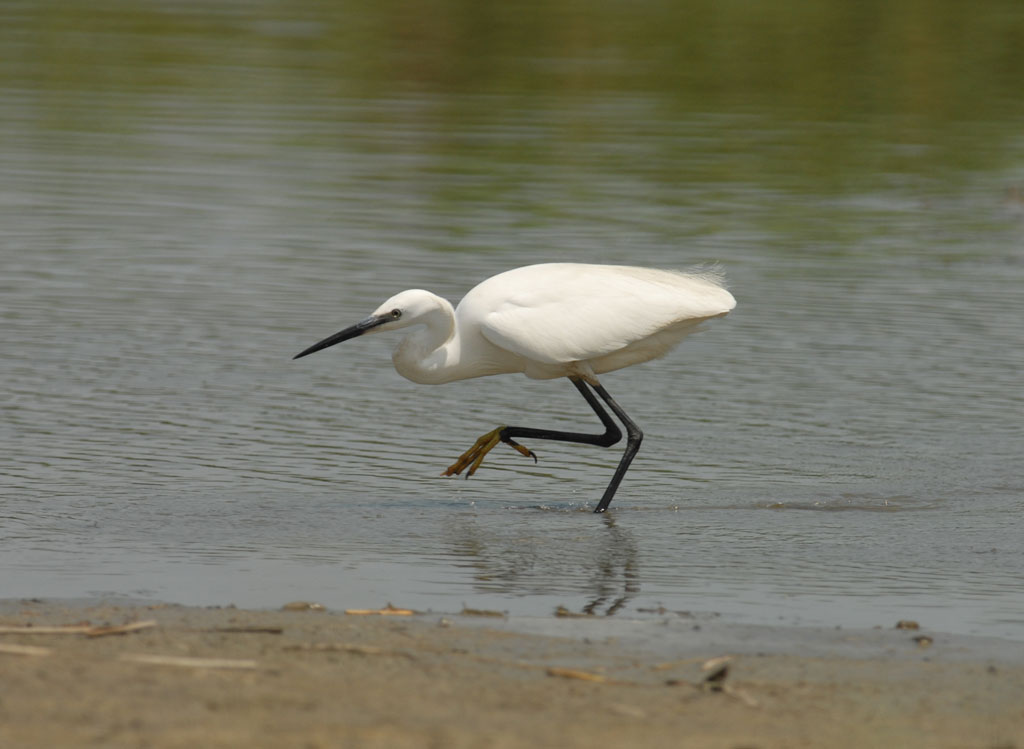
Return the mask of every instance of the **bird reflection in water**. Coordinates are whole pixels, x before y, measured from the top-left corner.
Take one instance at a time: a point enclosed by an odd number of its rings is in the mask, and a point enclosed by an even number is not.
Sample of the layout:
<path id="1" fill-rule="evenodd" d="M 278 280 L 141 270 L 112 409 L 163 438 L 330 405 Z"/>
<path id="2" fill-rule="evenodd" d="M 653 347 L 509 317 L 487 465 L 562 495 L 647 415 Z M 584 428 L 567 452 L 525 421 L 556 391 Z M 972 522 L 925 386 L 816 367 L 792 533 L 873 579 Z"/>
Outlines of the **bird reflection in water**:
<path id="1" fill-rule="evenodd" d="M 484 526 L 479 515 L 462 516 L 449 530 L 448 544 L 453 556 L 462 560 L 456 563 L 472 570 L 474 592 L 516 597 L 531 596 L 582 598 L 585 602 L 561 610 L 577 616 L 593 615 L 610 616 L 620 611 L 641 591 L 641 578 L 638 566 L 638 547 L 632 531 L 622 526 L 610 515 L 603 516 L 601 526 L 591 526 L 589 533 L 581 536 L 574 527 L 568 537 L 550 527 L 538 525 L 536 532 L 522 524 L 510 525 L 497 523 Z"/>

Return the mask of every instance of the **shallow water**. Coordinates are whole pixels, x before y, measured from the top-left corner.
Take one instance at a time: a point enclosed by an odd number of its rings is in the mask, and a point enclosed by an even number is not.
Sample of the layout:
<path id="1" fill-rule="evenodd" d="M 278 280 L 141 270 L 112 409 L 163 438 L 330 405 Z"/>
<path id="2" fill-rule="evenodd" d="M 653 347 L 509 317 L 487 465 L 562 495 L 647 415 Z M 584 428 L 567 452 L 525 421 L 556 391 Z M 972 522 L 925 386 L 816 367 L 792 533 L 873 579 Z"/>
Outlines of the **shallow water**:
<path id="1" fill-rule="evenodd" d="M 451 33 L 476 43 L 437 51 L 432 28 L 401 41 L 386 10 L 363 9 L 354 25 L 313 1 L 285 19 L 268 5 L 256 17 L 233 5 L 175 6 L 154 16 L 71 2 L 60 15 L 10 3 L 0 22 L 12 61 L 0 78 L 0 341 L 0 437 L 0 597 L 116 594 L 193 603 L 268 606 L 303 598 L 338 607 L 394 604 L 442 610 L 476 607 L 544 615 L 559 606 L 628 618 L 661 606 L 748 623 L 885 625 L 910 617 L 936 629 L 1024 639 L 1022 296 L 1024 277 L 1024 113 L 1012 73 L 1024 71 L 1020 45 L 959 47 L 939 30 L 922 50 L 850 49 L 879 100 L 817 82 L 845 76 L 849 61 L 801 65 L 789 88 L 765 90 L 759 76 L 786 72 L 775 56 L 721 70 L 712 51 L 749 41 L 747 23 L 725 16 L 682 80 L 674 59 L 623 38 L 617 52 L 586 34 L 581 47 L 536 40 L 510 20 L 487 45 L 471 27 Z M 349 343 L 294 363 L 295 352 L 364 316 L 398 289 L 421 286 L 456 300 L 476 282 L 510 267 L 549 259 L 672 267 L 720 262 L 740 306 L 664 360 L 606 376 L 605 385 L 646 430 L 645 442 L 607 517 L 589 514 L 617 462 L 618 451 L 536 442 L 539 464 L 497 451 L 470 482 L 437 475 L 480 434 L 501 423 L 583 429 L 595 420 L 570 384 L 506 376 L 425 388 L 402 380 L 391 368 L 386 337 Z M 992 3 L 962 22 L 976 33 L 1024 27 L 1015 5 Z M 947 80 L 933 48 L 957 56 L 964 80 Z M 903 61 L 919 65 L 923 79 L 893 75 Z M 617 35 L 600 15 L 576 22 Z M 763 18 L 768 41 L 783 32 Z"/>

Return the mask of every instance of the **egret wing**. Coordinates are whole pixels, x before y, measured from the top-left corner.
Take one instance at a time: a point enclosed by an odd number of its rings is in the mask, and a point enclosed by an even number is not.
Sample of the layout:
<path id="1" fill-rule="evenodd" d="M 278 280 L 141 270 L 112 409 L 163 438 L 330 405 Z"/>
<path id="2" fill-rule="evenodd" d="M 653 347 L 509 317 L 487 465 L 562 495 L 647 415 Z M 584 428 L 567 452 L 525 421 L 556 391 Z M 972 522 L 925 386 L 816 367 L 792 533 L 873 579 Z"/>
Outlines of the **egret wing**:
<path id="1" fill-rule="evenodd" d="M 726 313 L 736 304 L 732 297 L 712 274 L 692 274 L 619 266 L 583 266 L 575 264 L 547 264 L 519 269 L 497 276 L 473 290 L 482 292 L 475 301 L 469 294 L 463 303 L 475 304 L 489 298 L 492 302 L 479 316 L 481 333 L 495 345 L 535 361 L 554 364 L 592 359 L 609 354 L 686 321 L 692 322 Z"/>

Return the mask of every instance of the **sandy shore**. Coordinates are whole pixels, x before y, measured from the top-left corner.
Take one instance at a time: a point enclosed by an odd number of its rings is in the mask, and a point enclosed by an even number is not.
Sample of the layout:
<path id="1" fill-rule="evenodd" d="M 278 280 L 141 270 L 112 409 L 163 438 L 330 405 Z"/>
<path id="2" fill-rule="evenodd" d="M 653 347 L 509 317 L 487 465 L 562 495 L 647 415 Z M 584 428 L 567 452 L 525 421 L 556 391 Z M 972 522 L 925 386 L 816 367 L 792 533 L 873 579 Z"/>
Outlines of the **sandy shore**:
<path id="1" fill-rule="evenodd" d="M 0 747 L 577 747 L 581 746 L 769 748 L 776 747 L 935 747 L 1024 748 L 1024 643 L 940 635 L 922 630 L 823 631 L 730 626 L 667 613 L 644 621 L 572 619 L 518 620 L 470 615 L 363 616 L 321 611 L 270 611 L 9 601 L 0 605 L 0 626 L 8 630 L 30 624 L 38 633 L 7 631 L 0 635 Z M 100 626 L 135 623 L 139 628 L 120 634 L 103 633 Z M 43 634 L 41 627 L 79 625 L 76 632 Z M 731 656 L 702 670 L 708 659 Z"/>

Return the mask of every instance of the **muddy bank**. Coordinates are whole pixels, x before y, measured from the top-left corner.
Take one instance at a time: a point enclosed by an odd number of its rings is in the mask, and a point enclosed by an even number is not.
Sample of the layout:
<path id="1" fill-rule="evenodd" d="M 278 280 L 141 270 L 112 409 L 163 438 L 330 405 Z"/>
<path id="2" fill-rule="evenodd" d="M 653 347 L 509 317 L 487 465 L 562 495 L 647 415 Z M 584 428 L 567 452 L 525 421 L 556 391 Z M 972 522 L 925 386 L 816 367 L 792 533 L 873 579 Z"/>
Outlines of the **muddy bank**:
<path id="1" fill-rule="evenodd" d="M 10 601 L 0 606 L 0 635 L 0 747 L 146 746 L 151 747 L 435 747 L 637 746 L 644 747 L 1024 747 L 1024 644 L 946 636 L 921 630 L 833 631 L 746 627 L 688 621 L 671 613 L 645 621 L 560 619 L 521 621 L 469 615 L 357 615 L 313 610 L 277 611 Z M 103 625 L 134 625 L 124 633 L 101 631 Z M 78 626 L 75 632 L 45 631 L 40 628 Z M 15 630 L 30 624 L 37 633 Z"/>

